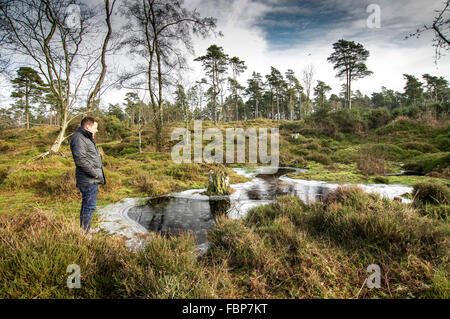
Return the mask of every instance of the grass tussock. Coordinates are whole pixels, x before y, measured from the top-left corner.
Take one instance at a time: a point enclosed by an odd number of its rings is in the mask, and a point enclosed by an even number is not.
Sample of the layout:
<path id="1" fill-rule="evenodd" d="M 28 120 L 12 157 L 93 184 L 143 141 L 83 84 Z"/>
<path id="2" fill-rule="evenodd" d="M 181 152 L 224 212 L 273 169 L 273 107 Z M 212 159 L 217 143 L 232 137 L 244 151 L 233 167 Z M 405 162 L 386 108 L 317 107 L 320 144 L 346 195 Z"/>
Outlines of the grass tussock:
<path id="1" fill-rule="evenodd" d="M 0 215 L 0 253 L 2 260 L 0 267 L 0 297 L 6 298 L 271 298 L 404 298 L 411 295 L 418 298 L 448 298 L 449 284 L 446 274 L 448 267 L 448 224 L 422 216 L 414 209 L 403 204 L 363 193 L 354 186 L 335 190 L 323 201 L 307 206 L 296 197 L 282 196 L 277 203 L 254 208 L 244 220 L 231 220 L 223 216 L 217 217 L 217 225 L 208 235 L 211 245 L 206 255 L 197 258 L 194 238 L 187 233 L 174 237 L 152 235 L 144 249 L 133 253 L 126 249 L 122 238 L 99 233 L 89 239 L 80 231 L 77 220 L 66 220 L 48 211 L 37 209 L 31 214 Z M 366 269 L 369 264 L 379 264 L 382 271 L 382 288 L 370 289 L 362 285 L 368 276 Z M 71 264 L 79 264 L 82 276 L 81 289 L 67 289 L 67 266 Z"/>
<path id="2" fill-rule="evenodd" d="M 169 238 L 155 236 L 145 248 L 137 253 L 132 253 L 125 247 L 123 239 L 102 234 L 95 234 L 92 239 L 88 239 L 74 222 L 68 223 L 55 216 L 49 211 L 35 210 L 32 214 L 0 215 L 0 253 L 2 260 L 0 267 L 0 298 L 165 298 L 217 298 L 219 291 L 233 292 L 227 286 L 229 281 L 221 263 L 206 270 L 193 253 L 195 242 L 191 235 Z M 79 265 L 81 274 L 81 289 L 69 289 L 66 285 L 69 274 L 65 271 L 70 264 Z"/>
<path id="3" fill-rule="evenodd" d="M 413 203 L 416 208 L 424 215 L 436 218 L 441 219 L 447 220 L 449 215 L 450 207 L 450 191 L 448 186 L 440 183 L 434 182 L 424 182 L 422 183 L 418 183 L 413 186 Z"/>
<path id="4" fill-rule="evenodd" d="M 358 187 L 340 187 L 312 205 L 306 205 L 295 197 L 283 196 L 275 203 L 253 209 L 244 220 L 232 220 L 218 216 L 216 226 L 209 234 L 211 247 L 205 256 L 198 257 L 194 254 L 195 242 L 189 234 L 168 238 L 154 234 L 143 251 L 133 253 L 126 249 L 123 238 L 100 233 L 88 240 L 79 229 L 80 194 L 75 186 L 75 169 L 68 145 L 64 142 L 60 154 L 29 162 L 30 158 L 46 150 L 58 133 L 54 128 L 0 130 L 0 298 L 406 298 L 449 298 L 450 285 L 448 280 L 449 230 L 446 216 L 449 210 L 448 177 L 448 130 L 428 126 L 406 118 L 400 118 L 372 132 L 361 131 L 361 123 L 355 121 L 354 130 L 363 132 L 355 135 L 337 128 L 328 137 L 313 135 L 331 126 L 310 127 L 304 122 L 257 120 L 225 123 L 222 127 L 280 127 L 280 164 L 310 168 L 295 177 L 334 182 L 370 182 L 416 184 L 412 206 L 363 193 Z M 106 204 L 128 197 L 155 196 L 185 189 L 206 187 L 209 170 L 218 166 L 191 164 L 176 165 L 170 159 L 170 143 L 165 144 L 163 152 L 155 152 L 148 130 L 143 132 L 143 153 L 138 152 L 135 136 L 122 136 L 121 140 L 102 140 L 104 168 L 107 184 L 99 189 L 99 203 Z M 380 176 L 388 171 L 402 169 L 399 161 L 420 166 L 430 176 Z M 366 269 L 369 264 L 379 264 L 382 272 L 382 289 L 369 289 L 363 284 L 368 275 Z M 81 268 L 82 288 L 69 290 L 66 285 L 69 264 L 77 264 Z M 230 183 L 244 182 L 245 178 L 236 176 L 230 169 L 219 165 L 230 174 Z M 440 186 L 422 183 L 441 180 Z M 204 128 L 215 126 L 212 122 L 203 122 Z M 301 133 L 298 139 L 290 138 L 291 133 Z M 164 137 L 170 138 L 167 127 Z"/>
<path id="5" fill-rule="evenodd" d="M 278 203 L 253 209 L 244 221 L 220 220 L 218 227 L 210 233 L 211 246 L 210 257 L 226 258 L 233 272 L 239 275 L 241 290 L 246 292 L 246 297 L 274 296 L 284 298 L 403 298 L 411 295 L 424 298 L 448 298 L 449 281 L 443 274 L 448 266 L 448 226 L 420 216 L 415 210 L 401 203 L 366 194 L 355 187 L 341 188 L 330 194 L 327 199 L 307 207 L 297 197 L 280 197 Z M 383 273 L 382 288 L 370 290 L 362 285 L 367 276 L 366 267 L 374 263 L 380 265 Z"/>

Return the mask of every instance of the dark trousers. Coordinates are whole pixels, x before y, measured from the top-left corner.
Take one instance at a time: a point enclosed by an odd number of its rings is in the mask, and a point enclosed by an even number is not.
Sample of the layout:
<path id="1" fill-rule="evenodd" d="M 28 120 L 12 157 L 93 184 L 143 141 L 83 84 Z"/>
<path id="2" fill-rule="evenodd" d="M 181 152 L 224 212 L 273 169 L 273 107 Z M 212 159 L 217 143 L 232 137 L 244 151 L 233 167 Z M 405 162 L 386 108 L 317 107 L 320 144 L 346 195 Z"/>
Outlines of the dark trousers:
<path id="1" fill-rule="evenodd" d="M 86 233 L 88 233 L 91 225 L 91 218 L 96 208 L 97 195 L 98 191 L 98 184 L 94 184 L 87 187 L 79 187 L 80 191 L 82 194 L 82 204 L 80 214 L 80 227 L 83 228 Z"/>

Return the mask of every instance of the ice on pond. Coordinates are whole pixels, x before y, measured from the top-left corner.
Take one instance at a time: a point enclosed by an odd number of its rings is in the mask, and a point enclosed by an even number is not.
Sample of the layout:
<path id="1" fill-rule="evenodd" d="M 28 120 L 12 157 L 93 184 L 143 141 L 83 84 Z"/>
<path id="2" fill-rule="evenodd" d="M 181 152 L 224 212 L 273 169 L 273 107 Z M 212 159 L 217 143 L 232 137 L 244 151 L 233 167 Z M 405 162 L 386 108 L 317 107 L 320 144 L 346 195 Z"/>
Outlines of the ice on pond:
<path id="1" fill-rule="evenodd" d="M 280 195 L 295 195 L 308 204 L 325 196 L 331 191 L 337 188 L 339 184 L 329 183 L 322 181 L 313 181 L 289 178 L 286 174 L 305 170 L 289 167 L 278 168 L 268 167 L 258 167 L 254 168 L 232 168 L 236 173 L 252 179 L 250 181 L 231 185 L 234 191 L 231 195 L 210 197 L 202 193 L 207 189 L 192 189 L 151 199 L 126 199 L 118 203 L 105 207 L 99 213 L 104 220 L 99 226 L 112 233 L 119 233 L 131 239 L 130 246 L 140 245 L 141 241 L 135 239 L 137 235 L 152 231 L 168 235 L 177 234 L 184 231 L 194 233 L 200 251 L 207 247 L 207 232 L 214 226 L 217 216 L 225 214 L 232 219 L 243 218 L 254 207 L 271 203 Z M 401 198 L 401 194 L 412 193 L 412 187 L 398 184 L 389 185 L 381 184 L 356 184 L 368 193 L 376 193 L 391 200 L 399 196 L 402 201 L 408 203 L 409 199 Z"/>

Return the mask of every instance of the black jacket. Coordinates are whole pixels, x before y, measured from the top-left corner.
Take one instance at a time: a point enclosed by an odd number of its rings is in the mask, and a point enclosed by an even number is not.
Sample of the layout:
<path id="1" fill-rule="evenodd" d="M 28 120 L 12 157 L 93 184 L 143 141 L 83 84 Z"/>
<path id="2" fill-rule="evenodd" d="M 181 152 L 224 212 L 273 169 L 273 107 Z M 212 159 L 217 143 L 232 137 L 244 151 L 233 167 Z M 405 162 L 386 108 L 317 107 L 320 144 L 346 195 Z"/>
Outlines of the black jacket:
<path id="1" fill-rule="evenodd" d="M 93 184 L 106 184 L 106 182 L 102 166 L 102 161 L 95 143 L 93 139 L 92 133 L 81 127 L 79 127 L 72 137 L 70 143 L 72 154 L 76 167 L 76 187 L 86 187 Z"/>

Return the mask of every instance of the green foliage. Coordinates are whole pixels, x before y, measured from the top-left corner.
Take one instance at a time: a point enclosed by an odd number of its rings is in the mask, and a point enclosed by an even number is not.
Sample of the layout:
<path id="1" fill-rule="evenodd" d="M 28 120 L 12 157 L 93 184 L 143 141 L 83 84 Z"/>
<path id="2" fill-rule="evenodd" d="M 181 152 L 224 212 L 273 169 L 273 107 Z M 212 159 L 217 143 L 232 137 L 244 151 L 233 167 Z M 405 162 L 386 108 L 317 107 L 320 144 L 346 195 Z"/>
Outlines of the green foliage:
<path id="1" fill-rule="evenodd" d="M 361 152 L 363 153 L 367 152 L 377 157 L 387 160 L 397 161 L 408 157 L 410 153 L 395 145 L 386 143 L 378 143 L 376 144 L 366 144 L 361 148 Z"/>
<path id="2" fill-rule="evenodd" d="M 351 91 L 350 89 L 351 81 L 371 75 L 373 72 L 367 69 L 365 62 L 369 56 L 369 51 L 364 48 L 362 44 L 342 39 L 333 44 L 333 52 L 327 59 L 328 62 L 333 63 L 333 68 L 338 71 L 337 77 L 346 78 L 349 87 L 346 87 L 346 91 L 345 93 L 347 106 L 351 108 Z"/>
<path id="3" fill-rule="evenodd" d="M 336 151 L 331 155 L 331 159 L 336 162 L 347 164 L 354 163 L 358 159 L 358 155 L 359 147 L 348 147 L 350 148 L 340 149 Z"/>
<path id="4" fill-rule="evenodd" d="M 434 139 L 433 137 L 432 143 L 440 150 L 444 152 L 450 150 L 450 127 L 447 127 L 445 132 L 442 134 L 437 135 Z"/>
<path id="5" fill-rule="evenodd" d="M 377 183 L 384 184 L 388 184 L 390 183 L 388 178 L 387 178 L 383 176 L 377 176 L 374 178 L 374 182 Z"/>
<path id="6" fill-rule="evenodd" d="M 433 274 L 446 266 L 446 238 L 448 231 L 444 224 L 437 224 L 431 220 L 422 218 L 405 205 L 398 202 L 382 199 L 378 196 L 365 194 L 362 190 L 355 187 L 343 187 L 336 190 L 328 195 L 324 202 L 318 202 L 310 206 L 303 204 L 297 197 L 283 196 L 278 198 L 278 202 L 253 209 L 243 221 L 219 219 L 217 227 L 211 231 L 209 237 L 212 246 L 208 252 L 208 258 L 226 260 L 234 274 L 240 274 L 240 286 L 250 292 L 252 296 L 275 296 L 283 298 L 314 297 L 346 298 L 357 296 L 361 298 L 387 297 L 402 298 L 412 293 L 416 296 L 440 297 L 447 296 L 445 289 L 449 287 L 449 282 Z M 359 283 L 363 282 L 367 276 L 364 265 L 370 264 L 374 260 L 389 260 L 389 262 L 379 262 L 383 270 L 397 280 L 390 282 L 390 290 L 385 286 L 376 290 L 365 289 L 361 292 Z M 428 288 L 417 288 L 424 286 L 419 283 L 426 283 Z M 435 262 L 428 262 L 432 257 Z"/>
<path id="7" fill-rule="evenodd" d="M 304 123 L 301 121 L 283 121 L 285 122 L 280 123 L 279 128 L 280 132 L 286 131 L 287 132 L 291 133 L 295 133 L 299 132 L 303 127 L 304 129 Z"/>
<path id="8" fill-rule="evenodd" d="M 409 142 L 402 143 L 400 146 L 404 149 L 407 150 L 415 150 L 419 151 L 423 153 L 432 153 L 440 151 L 434 146 L 430 144 L 422 142 L 409 141 Z"/>
<path id="9" fill-rule="evenodd" d="M 412 104 L 416 105 L 419 102 L 423 100 L 423 89 L 422 87 L 423 83 L 418 80 L 415 76 L 407 74 L 403 74 L 403 75 L 406 80 L 406 84 L 404 88 L 408 104 Z"/>
<path id="10" fill-rule="evenodd" d="M 375 109 L 370 109 L 366 115 L 369 129 L 375 129 L 383 126 L 387 124 L 390 120 L 391 116 L 387 108 L 379 108 Z"/>
<path id="11" fill-rule="evenodd" d="M 131 154 L 135 153 L 139 151 L 137 147 L 125 147 L 127 148 L 123 148 L 119 153 L 120 155 L 124 155 Z"/>
<path id="12" fill-rule="evenodd" d="M 108 116 L 107 116 L 104 122 L 105 129 L 106 133 L 106 137 L 116 139 L 121 137 L 125 131 L 125 125 L 123 121 L 122 121 L 114 115 L 110 115 Z"/>
<path id="13" fill-rule="evenodd" d="M 428 125 L 418 122 L 409 118 L 399 117 L 385 126 L 376 130 L 377 135 L 385 135 L 403 133 L 407 134 L 411 136 L 432 136 L 433 128 Z"/>
<path id="14" fill-rule="evenodd" d="M 440 219 L 444 220 L 448 220 L 450 209 L 450 205 L 430 205 L 426 204 L 419 207 L 418 207 L 421 211 L 423 215 L 428 216 L 432 218 Z"/>
<path id="15" fill-rule="evenodd" d="M 302 146 L 309 150 L 320 151 L 321 147 L 321 146 L 318 142 L 314 141 L 310 141 L 305 144 Z"/>
<path id="16" fill-rule="evenodd" d="M 149 242 L 144 249 L 131 258 L 126 258 L 122 264 L 123 269 L 116 269 L 120 272 L 114 276 L 120 283 L 117 293 L 123 297 L 127 296 L 133 298 L 159 298 L 163 299 L 174 298 L 217 298 L 216 285 L 222 276 L 212 280 L 211 276 L 218 275 L 218 273 L 213 274 L 197 261 L 196 257 L 192 252 L 195 248 L 195 241 L 192 235 L 186 234 L 184 235 L 167 239 L 159 235 L 155 236 Z M 220 285 L 226 285 L 226 279 Z"/>
<path id="17" fill-rule="evenodd" d="M 424 173 L 429 173 L 433 171 L 442 172 L 450 166 L 450 152 L 441 152 L 435 153 L 423 154 L 413 158 L 408 161 L 405 165 L 405 169 L 410 170 L 416 171 Z"/>
<path id="18" fill-rule="evenodd" d="M 320 153 L 316 152 L 312 152 L 307 156 L 306 157 L 307 160 L 311 160 L 325 165 L 329 165 L 333 163 L 331 159 L 325 154 Z"/>

